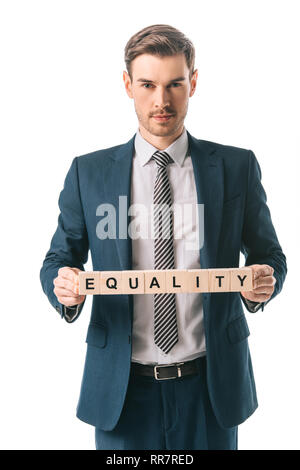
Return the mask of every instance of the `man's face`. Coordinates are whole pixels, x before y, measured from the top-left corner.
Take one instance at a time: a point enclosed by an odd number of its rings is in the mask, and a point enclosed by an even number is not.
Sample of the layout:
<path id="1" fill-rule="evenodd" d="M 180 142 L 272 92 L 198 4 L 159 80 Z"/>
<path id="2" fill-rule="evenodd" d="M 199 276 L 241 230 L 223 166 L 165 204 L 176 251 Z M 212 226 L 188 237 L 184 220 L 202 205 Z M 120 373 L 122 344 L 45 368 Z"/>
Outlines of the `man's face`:
<path id="1" fill-rule="evenodd" d="M 133 60 L 131 64 L 132 83 L 127 72 L 123 71 L 123 78 L 128 96 L 134 99 L 135 110 L 139 121 L 139 125 L 152 135 L 161 137 L 175 135 L 183 126 L 184 120 L 187 113 L 189 97 L 194 94 L 198 72 L 196 70 L 189 81 L 189 72 L 184 54 L 180 54 L 175 56 L 162 57 L 148 54 L 142 54 Z M 165 116 L 165 118 L 159 119 L 159 115 Z"/>

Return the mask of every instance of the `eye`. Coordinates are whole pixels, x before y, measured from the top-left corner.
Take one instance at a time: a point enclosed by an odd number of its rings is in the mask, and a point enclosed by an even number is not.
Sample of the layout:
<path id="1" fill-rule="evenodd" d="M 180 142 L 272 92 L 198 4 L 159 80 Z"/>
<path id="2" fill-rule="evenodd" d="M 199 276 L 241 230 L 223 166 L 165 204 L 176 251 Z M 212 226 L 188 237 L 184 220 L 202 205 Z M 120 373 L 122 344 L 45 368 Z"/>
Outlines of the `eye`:
<path id="1" fill-rule="evenodd" d="M 177 82 L 175 82 L 171 84 L 174 85 L 176 87 L 181 86 L 181 84 Z"/>
<path id="2" fill-rule="evenodd" d="M 153 85 L 150 85 L 152 84 L 146 83 L 142 85 L 142 87 L 146 87 L 147 88 Z"/>

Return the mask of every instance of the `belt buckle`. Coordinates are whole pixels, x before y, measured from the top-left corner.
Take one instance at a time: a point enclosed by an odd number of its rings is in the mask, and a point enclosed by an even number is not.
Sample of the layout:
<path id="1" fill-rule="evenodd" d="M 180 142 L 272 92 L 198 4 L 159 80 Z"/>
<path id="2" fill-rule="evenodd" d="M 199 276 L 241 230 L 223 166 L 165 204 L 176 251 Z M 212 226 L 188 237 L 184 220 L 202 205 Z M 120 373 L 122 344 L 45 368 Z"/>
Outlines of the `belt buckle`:
<path id="1" fill-rule="evenodd" d="M 158 365 L 154 366 L 154 375 L 156 380 L 163 380 L 174 379 L 180 377 L 181 377 L 181 370 L 180 366 L 184 364 L 184 362 L 182 362 L 180 363 L 166 364 L 162 365 Z M 170 367 L 173 366 L 177 367 L 177 369 L 178 375 L 176 376 L 171 377 L 159 378 L 158 373 L 159 373 L 158 368 L 169 367 Z"/>

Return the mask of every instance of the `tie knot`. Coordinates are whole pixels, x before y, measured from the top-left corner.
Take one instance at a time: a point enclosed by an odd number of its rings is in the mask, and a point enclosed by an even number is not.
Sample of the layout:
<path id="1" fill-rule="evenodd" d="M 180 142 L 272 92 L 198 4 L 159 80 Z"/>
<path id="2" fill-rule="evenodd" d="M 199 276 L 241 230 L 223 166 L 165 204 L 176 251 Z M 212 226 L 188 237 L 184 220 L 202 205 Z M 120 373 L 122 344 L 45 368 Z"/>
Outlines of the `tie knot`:
<path id="1" fill-rule="evenodd" d="M 173 162 L 173 160 L 170 155 L 166 152 L 160 151 L 156 151 L 152 156 L 156 163 L 159 167 L 166 167 L 169 163 Z"/>

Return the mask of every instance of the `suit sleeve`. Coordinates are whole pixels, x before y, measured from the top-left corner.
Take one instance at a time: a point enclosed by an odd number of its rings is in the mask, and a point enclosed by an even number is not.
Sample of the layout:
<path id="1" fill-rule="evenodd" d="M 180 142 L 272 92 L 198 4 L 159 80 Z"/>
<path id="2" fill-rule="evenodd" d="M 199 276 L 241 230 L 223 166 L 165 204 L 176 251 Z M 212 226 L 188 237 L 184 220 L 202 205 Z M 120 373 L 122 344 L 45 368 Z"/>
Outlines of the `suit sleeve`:
<path id="1" fill-rule="evenodd" d="M 78 178 L 77 156 L 75 157 L 65 179 L 64 186 L 59 197 L 59 205 L 60 213 L 58 219 L 58 226 L 52 238 L 49 250 L 46 254 L 40 273 L 40 278 L 43 290 L 47 296 L 51 304 L 61 316 L 63 318 L 70 323 L 78 317 L 83 307 L 84 301 L 79 307 L 71 308 L 66 307 L 59 302 L 54 292 L 53 280 L 57 277 L 58 271 L 63 266 L 76 267 L 84 271 L 84 265 L 87 260 L 89 247 L 86 226 L 81 202 Z"/>
<path id="2" fill-rule="evenodd" d="M 246 204 L 244 216 L 242 238 L 242 245 L 241 250 L 245 257 L 245 265 L 248 266 L 254 264 L 267 264 L 274 268 L 274 275 L 276 282 L 274 292 L 268 301 L 261 303 L 262 310 L 281 290 L 286 276 L 287 270 L 286 258 L 279 243 L 272 221 L 270 211 L 267 204 L 267 197 L 261 182 L 261 170 L 258 162 L 253 152 L 249 150 L 248 159 L 248 175 Z M 246 307 L 245 299 L 241 296 Z"/>

